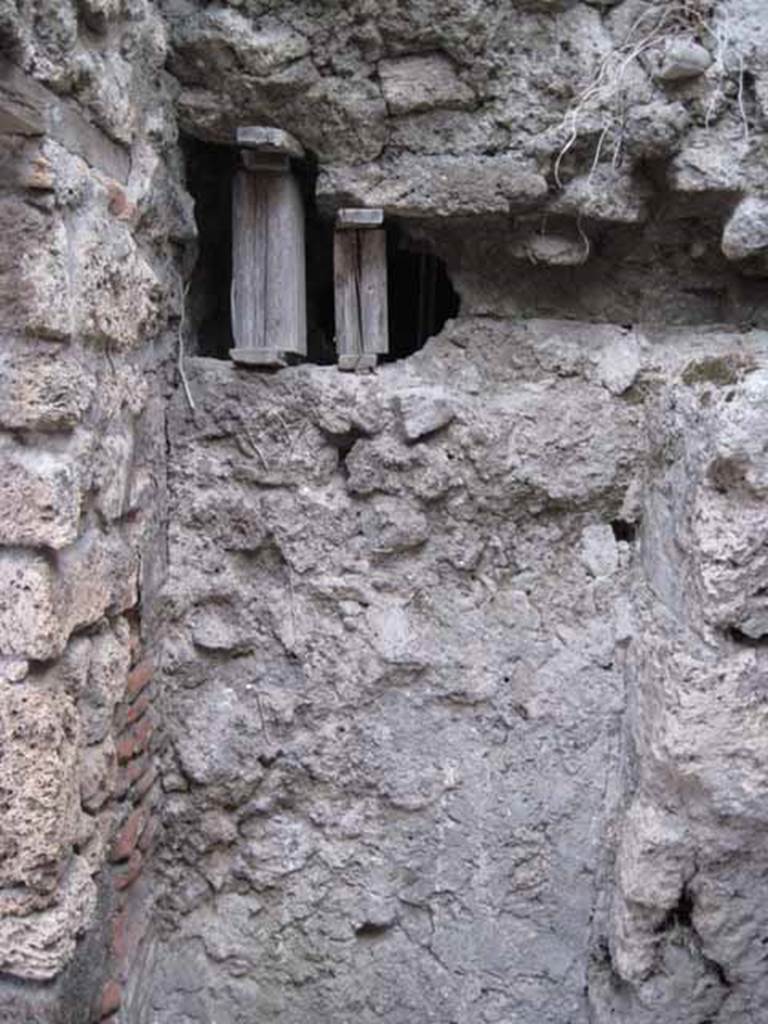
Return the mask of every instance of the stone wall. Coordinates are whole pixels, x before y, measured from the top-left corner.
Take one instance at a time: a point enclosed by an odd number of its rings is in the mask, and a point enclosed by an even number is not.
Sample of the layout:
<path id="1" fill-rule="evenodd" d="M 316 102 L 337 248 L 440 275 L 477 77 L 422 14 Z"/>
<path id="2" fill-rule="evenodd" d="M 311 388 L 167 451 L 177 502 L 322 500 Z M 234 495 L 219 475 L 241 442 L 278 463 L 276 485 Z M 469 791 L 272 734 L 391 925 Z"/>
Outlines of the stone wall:
<path id="1" fill-rule="evenodd" d="M 153 831 L 149 809 L 157 796 L 148 754 L 134 758 L 140 746 L 151 747 L 146 697 L 134 697 L 146 678 L 143 659 L 156 645 L 151 602 L 164 574 L 165 457 L 164 412 L 167 355 L 177 340 L 168 320 L 180 313 L 179 253 L 196 231 L 179 179 L 175 124 L 165 72 L 165 30 L 149 4 L 57 3 L 25 11 L 0 4 L 0 222 L 3 228 L 0 261 L 0 769 L 2 796 L 0 840 L 0 1020 L 84 1022 L 99 1018 L 115 1000 L 115 986 L 100 990 L 127 970 L 121 921 L 147 900 L 133 885 L 140 862 L 136 853 L 123 865 L 130 844 L 146 849 Z"/>
<path id="2" fill-rule="evenodd" d="M 447 1024 L 748 1024 L 765 1017 L 763 855 L 765 824 L 765 516 L 768 38 L 763 0 L 460 0 L 352 1 L 0 0 L 0 1020 L 58 1024 L 377 1020 Z M 302 172 L 314 229 L 310 265 L 330 261 L 329 219 L 340 204 L 379 205 L 404 244 L 442 257 L 461 300 L 460 316 L 421 352 L 363 378 L 308 364 L 267 375 L 238 372 L 222 360 L 188 359 L 189 396 L 172 364 L 212 297 L 193 293 L 220 252 L 196 253 L 193 205 L 183 185 L 207 144 L 228 145 L 243 123 L 270 123 L 295 133 L 310 154 Z M 225 195 L 233 161 L 224 157 L 197 176 Z M 226 208 L 220 197 L 201 205 L 201 218 Z"/>

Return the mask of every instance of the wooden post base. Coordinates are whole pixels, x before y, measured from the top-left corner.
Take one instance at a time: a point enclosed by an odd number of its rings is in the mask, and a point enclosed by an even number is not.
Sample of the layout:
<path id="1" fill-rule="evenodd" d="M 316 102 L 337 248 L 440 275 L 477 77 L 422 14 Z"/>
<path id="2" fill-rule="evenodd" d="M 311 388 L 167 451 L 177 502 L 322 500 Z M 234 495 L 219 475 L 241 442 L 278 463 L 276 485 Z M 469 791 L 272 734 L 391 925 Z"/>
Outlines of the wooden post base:
<path id="1" fill-rule="evenodd" d="M 272 368 L 281 368 L 287 365 L 285 353 L 274 349 L 237 347 L 230 350 L 229 355 L 233 362 L 242 366 Z"/>
<path id="2" fill-rule="evenodd" d="M 339 355 L 337 365 L 339 370 L 345 372 L 358 372 L 373 371 L 377 365 L 378 355 L 369 353 L 352 353 Z"/>

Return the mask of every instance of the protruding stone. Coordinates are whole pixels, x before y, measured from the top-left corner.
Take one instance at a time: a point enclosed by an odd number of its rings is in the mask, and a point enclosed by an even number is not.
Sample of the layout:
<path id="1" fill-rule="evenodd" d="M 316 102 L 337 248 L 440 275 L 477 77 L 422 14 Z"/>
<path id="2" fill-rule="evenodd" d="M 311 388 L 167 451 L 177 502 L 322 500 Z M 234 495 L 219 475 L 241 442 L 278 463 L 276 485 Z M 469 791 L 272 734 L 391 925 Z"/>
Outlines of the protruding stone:
<path id="1" fill-rule="evenodd" d="M 621 395 L 630 388 L 637 378 L 640 372 L 642 364 L 639 342 L 634 333 L 629 333 L 621 337 L 609 342 L 603 350 L 598 361 L 598 371 L 600 382 L 614 395 Z"/>
<path id="2" fill-rule="evenodd" d="M 5 550 L 0 556 L 0 654 L 21 656 L 36 660 L 45 660 L 59 654 L 63 646 L 63 629 L 57 606 L 57 580 L 55 570 L 48 560 L 39 555 Z"/>
<path id="3" fill-rule="evenodd" d="M 464 109 L 472 106 L 477 100 L 472 89 L 458 78 L 452 62 L 442 54 L 435 53 L 423 56 L 408 56 L 380 61 L 379 72 L 385 99 L 391 113 L 395 115 L 406 114 L 435 108 Z"/>
<path id="4" fill-rule="evenodd" d="M 586 262 L 590 254 L 590 244 L 586 236 L 582 239 L 576 234 L 563 234 L 552 232 L 543 233 L 538 230 L 532 230 L 515 244 L 512 251 L 517 258 L 526 259 L 534 264 L 543 264 L 549 266 L 578 266 Z"/>
<path id="5" fill-rule="evenodd" d="M 289 133 L 278 128 L 259 126 L 244 126 L 236 128 L 236 144 L 242 148 L 254 149 L 262 153 L 283 155 L 300 159 L 304 157 L 304 149 L 300 142 Z"/>
<path id="6" fill-rule="evenodd" d="M 26 659 L 17 657 L 0 657 L 0 683 L 17 683 L 23 681 L 27 675 L 29 670 L 29 663 Z"/>
<path id="7" fill-rule="evenodd" d="M 721 247 L 726 258 L 731 261 L 740 261 L 768 254 L 768 199 L 750 196 L 740 202 L 727 222 L 723 233 Z"/>
<path id="8" fill-rule="evenodd" d="M 439 388 L 426 387 L 413 390 L 399 395 L 396 401 L 399 410 L 403 431 L 407 440 L 412 443 L 445 427 L 455 418 L 456 411 L 446 392 Z"/>
<path id="9" fill-rule="evenodd" d="M 675 82 L 699 76 L 707 70 L 712 62 L 712 57 L 708 50 L 693 39 L 679 38 L 673 38 L 667 44 L 662 55 L 660 66 L 656 72 L 656 78 L 663 82 Z"/>
<path id="10" fill-rule="evenodd" d="M 0 450 L 0 544 L 15 546 L 44 546 L 57 549 L 74 542 L 78 534 L 80 511 L 80 497 L 78 476 L 69 460 L 59 455 L 27 449 L 13 451 Z"/>
<path id="11" fill-rule="evenodd" d="M 587 526 L 582 532 L 582 561 L 589 573 L 597 579 L 610 577 L 618 569 L 618 548 L 611 526 L 605 523 Z"/>
<path id="12" fill-rule="evenodd" d="M 96 379 L 73 353 L 56 345 L 40 345 L 36 347 L 26 342 L 15 346 L 9 344 L 0 355 L 0 427 L 5 429 L 58 430 L 73 428 L 80 421 L 91 402 Z"/>
<path id="13" fill-rule="evenodd" d="M 316 194 L 321 205 L 335 209 L 341 204 L 385 208 L 387 213 L 407 217 L 470 217 L 503 214 L 539 206 L 548 194 L 547 181 L 534 164 L 515 154 L 489 157 L 404 156 L 388 163 L 386 175 L 377 164 L 327 166 L 321 169 Z"/>
<path id="14" fill-rule="evenodd" d="M 606 165 L 596 168 L 593 172 L 572 179 L 554 199 L 549 207 L 552 212 L 575 216 L 580 215 L 591 220 L 610 223 L 633 224 L 641 223 L 647 218 L 648 202 L 648 192 L 641 182 L 628 173 Z"/>

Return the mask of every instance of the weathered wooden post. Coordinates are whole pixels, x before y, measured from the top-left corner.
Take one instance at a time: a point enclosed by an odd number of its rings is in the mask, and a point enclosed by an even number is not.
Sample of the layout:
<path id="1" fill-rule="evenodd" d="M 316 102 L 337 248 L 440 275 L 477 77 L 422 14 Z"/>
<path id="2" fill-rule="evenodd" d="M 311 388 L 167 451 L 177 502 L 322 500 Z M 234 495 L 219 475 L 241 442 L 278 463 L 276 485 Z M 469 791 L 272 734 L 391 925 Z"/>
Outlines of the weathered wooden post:
<path id="1" fill-rule="evenodd" d="M 236 141 L 242 152 L 244 167 L 235 174 L 233 196 L 233 255 L 231 309 L 235 346 L 229 354 L 237 364 L 257 366 L 282 366 L 287 354 L 306 355 L 306 305 L 304 212 L 299 184 L 291 173 L 290 158 L 301 158 L 305 155 L 301 144 L 285 131 L 265 127 L 244 127 L 237 130 Z"/>
<path id="2" fill-rule="evenodd" d="M 336 339 L 339 370 L 363 370 L 375 367 L 379 355 L 388 353 L 388 317 L 386 241 L 382 209 L 343 209 L 338 212 L 334 237 L 334 264 Z"/>

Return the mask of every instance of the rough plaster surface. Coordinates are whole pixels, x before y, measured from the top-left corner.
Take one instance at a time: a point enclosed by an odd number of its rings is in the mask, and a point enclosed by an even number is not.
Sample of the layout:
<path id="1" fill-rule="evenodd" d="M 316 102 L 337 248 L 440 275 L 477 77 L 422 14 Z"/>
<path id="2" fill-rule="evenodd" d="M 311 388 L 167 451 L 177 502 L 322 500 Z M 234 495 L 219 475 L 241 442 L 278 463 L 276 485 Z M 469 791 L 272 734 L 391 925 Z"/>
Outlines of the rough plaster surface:
<path id="1" fill-rule="evenodd" d="M 195 418 L 179 395 L 172 409 L 170 577 L 166 598 L 167 839 L 159 864 L 164 945 L 146 982 L 151 995 L 146 1021 L 356 1020 L 721 1022 L 759 1020 L 766 998 L 760 937 L 765 927 L 757 838 L 765 827 L 765 749 L 761 667 L 766 564 L 761 554 L 764 517 L 765 336 L 716 331 L 654 335 L 551 321 L 522 324 L 482 319 L 457 320 L 415 357 L 362 379 L 311 366 L 260 377 L 205 359 L 189 364 Z"/>

